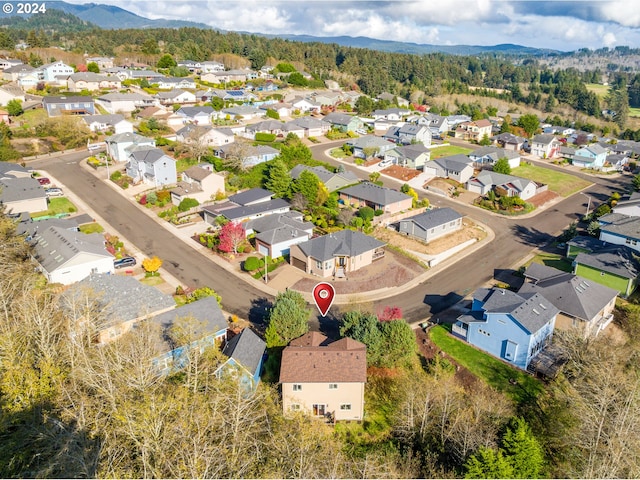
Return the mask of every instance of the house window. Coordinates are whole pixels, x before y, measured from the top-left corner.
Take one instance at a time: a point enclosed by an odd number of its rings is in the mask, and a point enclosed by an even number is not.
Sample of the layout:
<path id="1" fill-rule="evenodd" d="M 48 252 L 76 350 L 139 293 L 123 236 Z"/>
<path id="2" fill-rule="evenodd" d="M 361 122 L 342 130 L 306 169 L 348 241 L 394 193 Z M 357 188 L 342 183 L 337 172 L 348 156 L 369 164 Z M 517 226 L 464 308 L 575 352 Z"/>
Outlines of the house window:
<path id="1" fill-rule="evenodd" d="M 626 244 L 633 245 L 637 245 L 637 241 L 635 239 L 627 238 L 626 240 Z"/>
<path id="2" fill-rule="evenodd" d="M 351 404 L 341 404 L 340 406 L 340 410 L 351 410 Z"/>
<path id="3" fill-rule="evenodd" d="M 321 270 L 323 269 L 323 262 L 319 261 L 316 261 L 316 267 Z"/>
<path id="4" fill-rule="evenodd" d="M 293 391 L 301 391 L 302 389 L 302 385 L 300 384 L 293 384 Z"/>
<path id="5" fill-rule="evenodd" d="M 300 404 L 299 404 L 293 403 L 295 404 L 291 404 L 290 409 L 293 411 L 299 411 L 300 409 Z"/>
<path id="6" fill-rule="evenodd" d="M 336 389 L 338 388 L 338 384 L 332 383 L 330 384 L 329 385 L 329 389 Z"/>

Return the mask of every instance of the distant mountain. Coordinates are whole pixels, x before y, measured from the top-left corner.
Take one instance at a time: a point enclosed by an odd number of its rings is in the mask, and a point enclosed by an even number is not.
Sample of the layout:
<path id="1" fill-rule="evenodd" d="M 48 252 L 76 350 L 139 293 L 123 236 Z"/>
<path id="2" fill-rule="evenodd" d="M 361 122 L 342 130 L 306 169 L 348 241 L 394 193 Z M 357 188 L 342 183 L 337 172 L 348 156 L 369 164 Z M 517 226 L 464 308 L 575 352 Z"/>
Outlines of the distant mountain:
<path id="1" fill-rule="evenodd" d="M 5 26 L 11 28 L 26 30 L 43 30 L 46 32 L 55 32 L 60 33 L 75 32 L 97 28 L 97 26 L 85 20 L 83 20 L 74 15 L 50 8 L 45 13 L 26 16 L 17 15 L 0 18 L 0 26 Z"/>
<path id="2" fill-rule="evenodd" d="M 425 54 L 438 52 L 457 55 L 474 55 L 490 53 L 513 55 L 520 55 L 537 56 L 563 53 L 555 50 L 534 48 L 511 44 L 504 44 L 492 46 L 448 45 L 437 45 L 379 40 L 366 37 L 351 37 L 347 36 L 327 37 L 319 37 L 307 35 L 264 35 L 270 37 L 286 38 L 293 41 L 306 42 L 334 43 L 339 45 L 390 52 L 413 54 Z"/>
<path id="3" fill-rule="evenodd" d="M 146 28 L 178 28 L 182 27 L 211 28 L 207 24 L 178 20 L 171 20 L 161 19 L 153 20 L 142 17 L 119 7 L 110 5 L 90 3 L 80 5 L 76 4 L 72 4 L 62 1 L 52 1 L 47 3 L 47 8 L 57 9 L 76 16 L 81 19 L 94 24 L 102 28 L 107 29 Z"/>

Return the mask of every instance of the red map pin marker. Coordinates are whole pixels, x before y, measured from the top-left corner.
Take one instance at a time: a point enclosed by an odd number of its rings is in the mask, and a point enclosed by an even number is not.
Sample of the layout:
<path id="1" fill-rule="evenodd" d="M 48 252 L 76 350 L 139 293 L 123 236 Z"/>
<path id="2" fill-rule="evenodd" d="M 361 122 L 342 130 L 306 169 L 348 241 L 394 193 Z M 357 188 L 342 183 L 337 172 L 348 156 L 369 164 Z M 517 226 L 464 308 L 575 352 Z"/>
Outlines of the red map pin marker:
<path id="1" fill-rule="evenodd" d="M 327 314 L 333 302 L 335 295 L 335 291 L 334 287 L 330 284 L 326 282 L 320 282 L 314 287 L 312 292 L 316 305 L 320 312 L 323 317 Z"/>

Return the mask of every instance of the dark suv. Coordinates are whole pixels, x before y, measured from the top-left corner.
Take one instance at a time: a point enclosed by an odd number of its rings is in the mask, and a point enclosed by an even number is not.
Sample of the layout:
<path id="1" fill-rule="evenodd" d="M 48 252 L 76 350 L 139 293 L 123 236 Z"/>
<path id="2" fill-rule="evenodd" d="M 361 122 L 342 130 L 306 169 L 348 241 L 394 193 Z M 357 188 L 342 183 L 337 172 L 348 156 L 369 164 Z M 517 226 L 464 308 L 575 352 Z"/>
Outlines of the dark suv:
<path id="1" fill-rule="evenodd" d="M 133 257 L 128 256 L 117 260 L 114 260 L 114 268 L 117 269 L 121 268 L 132 267 L 136 265 L 136 259 Z"/>

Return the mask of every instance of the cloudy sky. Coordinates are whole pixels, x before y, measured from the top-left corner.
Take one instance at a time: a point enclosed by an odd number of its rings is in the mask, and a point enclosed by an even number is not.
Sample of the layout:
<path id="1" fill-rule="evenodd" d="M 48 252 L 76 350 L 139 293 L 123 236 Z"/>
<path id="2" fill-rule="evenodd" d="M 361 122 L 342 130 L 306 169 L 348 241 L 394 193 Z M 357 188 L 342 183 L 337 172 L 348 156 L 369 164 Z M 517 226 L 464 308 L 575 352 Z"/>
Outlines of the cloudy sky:
<path id="1" fill-rule="evenodd" d="M 509 43 L 568 51 L 585 47 L 593 49 L 621 45 L 640 47 L 640 0 L 572 0 L 564 1 L 534 0 L 523 1 L 511 0 L 354 0 L 335 1 L 283 0 L 240 0 L 230 1 L 208 0 L 92 0 L 96 3 L 116 5 L 147 18 L 169 18 L 196 21 L 224 30 L 274 34 L 306 34 L 318 36 L 363 36 L 381 39 L 428 44 L 445 44 L 490 45 Z M 82 0 L 66 0 L 72 3 L 86 3 Z"/>

